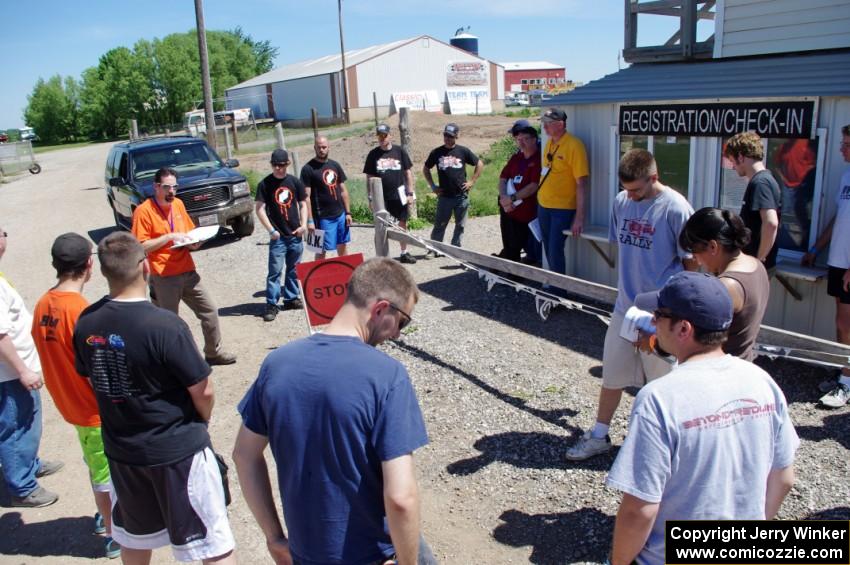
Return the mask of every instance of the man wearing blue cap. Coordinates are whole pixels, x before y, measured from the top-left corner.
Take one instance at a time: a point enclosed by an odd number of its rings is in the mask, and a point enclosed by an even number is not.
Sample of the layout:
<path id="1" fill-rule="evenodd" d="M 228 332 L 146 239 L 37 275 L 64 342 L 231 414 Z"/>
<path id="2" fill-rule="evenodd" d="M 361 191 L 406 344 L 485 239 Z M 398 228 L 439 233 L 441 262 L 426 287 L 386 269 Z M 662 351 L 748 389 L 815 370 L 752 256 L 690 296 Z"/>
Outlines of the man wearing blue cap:
<path id="1" fill-rule="evenodd" d="M 658 347 L 676 358 L 679 364 L 665 376 L 646 385 L 637 396 L 630 419 L 628 435 L 607 478 L 607 485 L 624 492 L 616 520 L 610 560 L 612 564 L 664 564 L 666 520 L 772 520 L 794 482 L 793 460 L 799 441 L 789 416 L 785 396 L 770 376 L 757 366 L 721 351 L 733 316 L 732 300 L 721 281 L 705 273 L 681 272 L 671 277 L 660 290 L 637 295 L 635 306 L 653 314 Z"/>

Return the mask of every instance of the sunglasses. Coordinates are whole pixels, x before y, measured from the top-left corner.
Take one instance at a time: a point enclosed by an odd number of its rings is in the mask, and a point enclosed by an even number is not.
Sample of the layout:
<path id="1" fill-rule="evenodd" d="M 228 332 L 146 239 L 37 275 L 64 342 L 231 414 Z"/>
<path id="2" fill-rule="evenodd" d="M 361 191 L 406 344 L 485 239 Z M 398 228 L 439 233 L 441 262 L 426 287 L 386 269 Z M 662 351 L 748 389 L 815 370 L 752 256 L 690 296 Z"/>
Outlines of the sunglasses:
<path id="1" fill-rule="evenodd" d="M 2 232 L 0 232 L 0 236 L 2 236 L 4 238 L 8 237 L 8 233 L 4 231 Z"/>
<path id="2" fill-rule="evenodd" d="M 675 316 L 671 313 L 656 309 L 653 314 L 654 318 L 656 319 L 660 319 L 664 318 L 673 319 Z"/>
<path id="3" fill-rule="evenodd" d="M 412 322 L 412 317 L 407 313 L 392 302 L 386 299 L 380 299 L 386 301 L 391 308 L 401 314 L 404 317 L 399 321 L 398 328 L 399 333 Z"/>
<path id="4" fill-rule="evenodd" d="M 171 190 L 177 190 L 179 185 L 175 184 L 164 184 L 160 183 L 160 187 L 164 190 L 168 191 Z"/>
<path id="5" fill-rule="evenodd" d="M 272 163 L 272 167 L 275 168 L 285 168 L 287 167 L 289 163 Z"/>

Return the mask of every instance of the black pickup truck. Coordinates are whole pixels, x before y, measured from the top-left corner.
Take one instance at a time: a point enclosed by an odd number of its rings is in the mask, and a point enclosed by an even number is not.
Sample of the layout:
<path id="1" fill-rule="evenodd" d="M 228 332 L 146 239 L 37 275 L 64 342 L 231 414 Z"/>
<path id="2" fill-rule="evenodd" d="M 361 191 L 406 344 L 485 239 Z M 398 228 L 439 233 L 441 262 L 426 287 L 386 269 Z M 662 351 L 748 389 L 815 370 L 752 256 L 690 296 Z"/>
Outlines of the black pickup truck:
<path id="1" fill-rule="evenodd" d="M 162 167 L 170 167 L 178 173 L 178 195 L 197 226 L 219 225 L 232 227 L 234 233 L 242 237 L 250 235 L 254 230 L 253 204 L 247 179 L 232 168 L 240 165 L 236 159 L 224 161 L 203 140 L 191 137 L 171 137 L 118 143 L 110 150 L 105 167 L 105 178 L 107 197 L 117 225 L 126 229 L 131 228 L 134 209 L 153 194 L 153 182 L 156 171 Z"/>

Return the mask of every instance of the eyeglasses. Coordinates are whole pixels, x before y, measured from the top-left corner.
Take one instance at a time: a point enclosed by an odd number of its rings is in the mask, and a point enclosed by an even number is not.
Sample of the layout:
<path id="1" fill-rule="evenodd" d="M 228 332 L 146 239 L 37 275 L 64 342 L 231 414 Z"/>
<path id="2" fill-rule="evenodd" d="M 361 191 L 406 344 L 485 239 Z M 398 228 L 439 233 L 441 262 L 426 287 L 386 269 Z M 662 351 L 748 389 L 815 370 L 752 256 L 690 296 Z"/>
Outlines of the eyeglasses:
<path id="1" fill-rule="evenodd" d="M 391 308 L 399 313 L 403 316 L 403 319 L 399 321 L 398 328 L 399 333 L 412 322 L 412 318 L 410 315 L 387 299 L 379 299 L 386 301 Z"/>
<path id="2" fill-rule="evenodd" d="M 275 168 L 286 168 L 288 165 L 288 163 L 272 163 L 272 167 Z"/>
<path id="3" fill-rule="evenodd" d="M 177 190 L 179 185 L 175 184 L 165 184 L 159 183 L 160 187 L 164 190 L 168 191 L 173 190 Z"/>
<path id="4" fill-rule="evenodd" d="M 843 142 L 839 144 L 839 147 L 842 149 L 846 149 L 850 148 L 850 143 L 847 143 Z"/>

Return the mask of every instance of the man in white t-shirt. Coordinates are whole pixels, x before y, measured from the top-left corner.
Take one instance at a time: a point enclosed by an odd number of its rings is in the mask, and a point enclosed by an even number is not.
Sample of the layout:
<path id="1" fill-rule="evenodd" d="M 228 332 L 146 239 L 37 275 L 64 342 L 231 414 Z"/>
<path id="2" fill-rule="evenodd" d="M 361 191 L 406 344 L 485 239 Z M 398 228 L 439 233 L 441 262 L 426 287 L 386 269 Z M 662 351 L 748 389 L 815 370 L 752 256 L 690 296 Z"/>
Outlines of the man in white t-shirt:
<path id="1" fill-rule="evenodd" d="M 832 220 L 828 223 L 816 242 L 802 259 L 803 265 L 812 265 L 817 254 L 829 244 L 830 248 L 828 262 L 829 270 L 827 292 L 836 299 L 836 325 L 837 341 L 844 344 L 850 344 L 850 169 L 847 169 L 841 179 L 841 183 L 836 196 L 836 213 Z M 822 390 L 827 393 L 819 400 L 824 406 L 835 408 L 842 407 L 850 401 L 850 368 L 846 367 L 841 370 L 838 381 L 828 381 L 822 384 Z M 842 128 L 842 140 L 840 144 L 840 150 L 845 161 L 850 163 L 850 123 Z"/>
<path id="2" fill-rule="evenodd" d="M 39 390 L 43 385 L 40 362 L 31 333 L 32 317 L 20 295 L 0 272 L 0 407 L 0 465 L 7 490 L 11 497 L 11 505 L 15 507 L 43 507 L 58 501 L 58 495 L 39 486 L 37 478 L 51 474 L 62 468 L 63 463 L 42 461 L 38 456 L 42 427 L 41 404 Z M 5 252 L 8 234 L 0 227 L 0 259 Z"/>
<path id="3" fill-rule="evenodd" d="M 706 273 L 681 272 L 671 277 L 661 290 L 637 295 L 634 306 L 653 313 L 658 346 L 680 362 L 668 375 L 647 384 L 636 397 L 630 421 L 628 435 L 607 478 L 607 485 L 624 492 L 616 518 L 610 562 L 614 565 L 625 565 L 636 561 L 641 565 L 663 564 L 665 560 L 664 530 L 666 520 L 772 520 L 794 481 L 793 460 L 799 441 L 790 419 L 785 396 L 769 375 L 755 365 L 722 352 L 733 315 L 732 301 L 722 282 Z"/>

